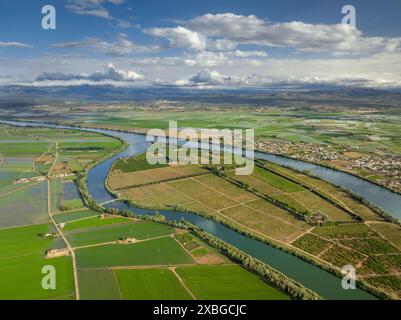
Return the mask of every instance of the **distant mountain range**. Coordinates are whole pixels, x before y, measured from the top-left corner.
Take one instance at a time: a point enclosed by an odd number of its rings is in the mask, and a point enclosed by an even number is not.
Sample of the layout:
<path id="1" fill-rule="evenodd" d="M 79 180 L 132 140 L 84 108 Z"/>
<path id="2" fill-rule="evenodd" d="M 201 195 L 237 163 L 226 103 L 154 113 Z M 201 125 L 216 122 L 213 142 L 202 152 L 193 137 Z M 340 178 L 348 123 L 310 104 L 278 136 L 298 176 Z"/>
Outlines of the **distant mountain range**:
<path id="1" fill-rule="evenodd" d="M 32 104 L 35 100 L 39 101 L 48 100 L 63 101 L 67 100 L 74 101 L 87 101 L 106 102 L 119 101 L 123 102 L 130 101 L 163 100 L 213 103 L 244 104 L 257 106 L 262 105 L 290 106 L 296 102 L 298 107 L 304 103 L 342 104 L 347 105 L 352 104 L 361 105 L 380 104 L 384 107 L 389 106 L 399 106 L 401 102 L 401 93 L 374 89 L 354 88 L 314 88 L 314 90 L 265 89 L 261 88 L 233 89 L 187 89 L 168 87 L 144 87 L 126 88 L 110 86 L 96 86 L 90 85 L 49 87 L 19 86 L 14 85 L 0 87 L 0 107 L 12 103 Z"/>

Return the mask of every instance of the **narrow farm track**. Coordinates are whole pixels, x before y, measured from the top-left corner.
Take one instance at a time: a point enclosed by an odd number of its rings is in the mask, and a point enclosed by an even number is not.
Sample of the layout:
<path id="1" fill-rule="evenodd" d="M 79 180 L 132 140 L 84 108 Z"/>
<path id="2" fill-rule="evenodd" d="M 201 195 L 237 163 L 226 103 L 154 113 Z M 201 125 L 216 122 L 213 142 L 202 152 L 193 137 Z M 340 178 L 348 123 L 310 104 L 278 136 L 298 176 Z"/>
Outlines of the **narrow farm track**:
<path id="1" fill-rule="evenodd" d="M 47 178 L 47 189 L 48 215 L 51 221 L 66 244 L 68 249 L 71 254 L 73 264 L 74 282 L 75 290 L 75 294 L 76 300 L 80 300 L 78 277 L 76 258 L 74 250 L 55 221 L 52 215 L 51 209 L 51 205 L 50 182 L 50 175 L 52 170 L 58 159 L 58 144 L 56 141 L 56 148 L 55 159 L 48 173 Z"/>
<path id="2" fill-rule="evenodd" d="M 314 230 L 315 228 L 316 227 L 312 227 L 305 232 L 306 233 L 301 234 L 295 238 L 290 241 L 289 243 L 292 244 L 294 242 L 307 234 L 308 234 Z"/>
<path id="3" fill-rule="evenodd" d="M 51 213 L 50 192 L 50 185 L 49 180 L 47 180 L 48 200 L 48 214 L 51 221 L 66 244 L 68 249 L 71 254 L 73 264 L 74 282 L 75 290 L 75 294 L 76 300 L 80 300 L 78 277 L 77 267 L 76 258 L 74 250 L 71 246 L 66 238 L 58 226 L 53 217 Z"/>
<path id="4" fill-rule="evenodd" d="M 119 244 L 134 245 L 138 243 L 154 240 L 162 238 L 171 237 L 171 235 L 163 235 L 165 236 L 161 236 L 144 239 L 138 240 L 132 243 L 123 243 L 119 240 L 107 242 L 93 244 L 89 245 L 74 247 L 75 250 L 80 249 L 95 247 L 103 246 L 113 244 Z"/>
<path id="5" fill-rule="evenodd" d="M 169 269 L 175 276 L 179 281 L 180 283 L 184 288 L 191 296 L 194 299 L 192 300 L 197 300 L 197 299 L 190 289 L 189 289 L 181 278 L 176 271 L 176 267 L 169 267 Z"/>
<path id="6" fill-rule="evenodd" d="M 174 235 L 171 235 L 171 236 L 178 244 L 178 245 L 182 247 L 184 251 L 188 253 L 192 258 L 193 260 L 197 262 L 197 260 L 195 256 L 186 248 L 185 247 L 182 243 L 175 238 Z"/>
<path id="7" fill-rule="evenodd" d="M 58 142 L 56 142 L 55 145 L 56 152 L 55 153 L 55 159 L 51 167 L 48 172 L 47 177 L 50 177 L 51 173 L 52 172 L 55 165 L 57 164 L 59 154 L 58 156 Z"/>
<path id="8" fill-rule="evenodd" d="M 36 183 L 26 185 L 21 187 L 5 193 L 0 195 L 0 197 L 8 196 L 9 195 L 15 192 L 23 190 L 28 188 L 34 186 L 40 182 L 34 182 Z"/>
<path id="9" fill-rule="evenodd" d="M 376 222 L 371 222 L 369 221 L 370 222 L 365 222 L 365 225 L 369 227 L 369 229 L 370 229 L 374 232 L 378 234 L 381 238 L 390 243 L 390 244 L 396 248 L 400 247 L 398 246 L 393 242 L 388 239 L 381 233 L 370 226 L 370 224 L 375 224 Z M 376 223 L 384 223 L 382 222 L 378 222 Z"/>

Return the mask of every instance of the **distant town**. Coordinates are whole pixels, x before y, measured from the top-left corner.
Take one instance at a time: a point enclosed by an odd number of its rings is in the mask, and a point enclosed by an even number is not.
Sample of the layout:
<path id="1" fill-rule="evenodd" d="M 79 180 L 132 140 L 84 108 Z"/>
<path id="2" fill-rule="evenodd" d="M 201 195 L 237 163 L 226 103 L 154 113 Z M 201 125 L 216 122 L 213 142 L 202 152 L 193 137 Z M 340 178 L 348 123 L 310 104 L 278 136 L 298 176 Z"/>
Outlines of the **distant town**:
<path id="1" fill-rule="evenodd" d="M 362 177 L 387 187 L 397 192 L 401 192 L 401 156 L 385 156 L 374 153 L 368 154 L 360 151 L 360 146 L 337 146 L 299 142 L 295 142 L 278 140 L 260 140 L 255 143 L 255 148 L 261 151 L 288 156 L 292 158 L 314 163 L 324 164 Z"/>

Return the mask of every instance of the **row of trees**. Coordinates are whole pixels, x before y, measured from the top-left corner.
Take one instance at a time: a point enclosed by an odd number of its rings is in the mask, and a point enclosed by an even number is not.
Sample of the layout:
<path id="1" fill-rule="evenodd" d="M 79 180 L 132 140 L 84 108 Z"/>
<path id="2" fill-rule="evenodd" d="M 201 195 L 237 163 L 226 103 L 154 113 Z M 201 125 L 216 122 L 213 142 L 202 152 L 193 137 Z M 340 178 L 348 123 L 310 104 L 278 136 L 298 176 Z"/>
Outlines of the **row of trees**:
<path id="1" fill-rule="evenodd" d="M 299 283 L 289 278 L 280 272 L 270 267 L 261 261 L 256 259 L 242 251 L 198 228 L 186 222 L 188 230 L 206 242 L 211 246 L 218 249 L 234 261 L 242 265 L 249 270 L 257 274 L 266 281 L 276 286 L 296 299 L 309 300 L 315 300 L 320 299 L 320 296 L 305 287 Z"/>

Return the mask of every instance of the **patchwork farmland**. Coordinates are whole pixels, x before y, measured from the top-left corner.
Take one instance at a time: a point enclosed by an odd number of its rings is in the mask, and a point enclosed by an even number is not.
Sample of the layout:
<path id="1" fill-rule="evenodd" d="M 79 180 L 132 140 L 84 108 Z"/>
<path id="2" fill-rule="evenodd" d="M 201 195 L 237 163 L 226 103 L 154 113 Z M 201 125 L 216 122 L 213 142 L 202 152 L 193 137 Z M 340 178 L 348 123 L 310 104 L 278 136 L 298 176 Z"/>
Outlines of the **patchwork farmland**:
<path id="1" fill-rule="evenodd" d="M 250 290 L 261 299 L 289 299 L 288 295 L 234 263 L 218 251 L 188 232 L 159 223 L 101 213 L 85 207 L 82 196 L 75 181 L 90 165 L 107 154 L 112 154 L 122 144 L 118 141 L 101 135 L 67 130 L 56 130 L 36 128 L 17 128 L 1 124 L 4 135 L 12 134 L 19 137 L 17 145 L 7 149 L 6 156 L 0 166 L 1 183 L 0 188 L 0 268 L 3 273 L 0 282 L 0 299 L 11 299 L 202 299 L 214 297 L 215 293 L 198 292 L 192 283 L 199 282 L 190 275 L 180 276 L 183 269 L 207 266 L 217 274 L 222 271 L 226 276 L 224 281 L 249 281 Z M 147 176 L 153 183 L 209 175 L 207 170 L 196 166 L 177 166 L 173 171 L 147 172 Z M 57 290 L 45 290 L 42 286 L 42 268 L 47 265 L 54 266 L 57 276 Z M 124 159 L 115 173 L 121 175 L 132 174 L 129 170 L 146 168 L 143 163 Z M 244 293 L 238 286 L 233 286 L 226 292 L 234 298 L 249 298 L 251 293 Z M 245 193 L 239 197 L 244 201 L 254 199 L 252 194 Z M 236 191 L 227 185 L 227 192 L 232 194 Z M 135 181 L 139 176 L 122 180 Z M 171 169 L 161 165 L 157 170 Z M 1 151 L 5 150 L 0 142 Z"/>
<path id="2" fill-rule="evenodd" d="M 316 263 L 339 273 L 344 265 L 350 264 L 356 266 L 360 281 L 388 293 L 394 297 L 400 297 L 401 290 L 398 286 L 399 280 L 401 251 L 398 239 L 400 230 L 396 225 L 389 223 L 376 211 L 347 192 L 321 180 L 299 172 L 265 162 L 259 162 L 252 175 L 246 176 L 237 176 L 231 168 L 212 169 L 200 166 L 194 171 L 195 165 L 176 165 L 154 169 L 150 167 L 139 166 L 131 173 L 128 165 L 118 164 L 124 173 L 119 173 L 113 166 L 107 184 L 123 199 L 128 199 L 138 206 L 160 210 L 166 209 L 192 212 L 217 219 L 230 226 L 297 252 Z M 142 177 L 150 176 L 149 172 L 155 173 L 161 172 L 160 179 L 154 179 L 145 183 Z M 175 174 L 180 167 L 188 167 L 184 176 Z M 134 159 L 126 159 L 127 163 L 140 163 L 140 158 Z M 122 175 L 130 178 L 126 181 L 119 182 Z M 202 170 L 210 170 L 199 174 L 192 174 Z"/>
<path id="3" fill-rule="evenodd" d="M 54 214 L 60 214 L 55 220 L 61 223 L 97 215 L 94 211 L 83 208 L 82 200 L 78 191 L 72 192 L 63 189 L 63 185 L 72 185 L 79 171 L 83 172 L 85 166 L 111 152 L 121 145 L 119 141 L 101 135 L 68 130 L 58 130 L 39 128 L 19 128 L 1 124 L 0 129 L 0 204 L 0 267 L 2 274 L 0 281 L 0 299 L 76 299 L 76 290 L 74 282 L 73 260 L 70 253 L 65 250 L 66 244 L 51 220 Z M 43 273 L 42 268 L 48 264 L 55 268 L 57 286 L 55 290 L 45 290 L 42 286 Z M 69 164 L 72 160 L 82 165 L 81 169 L 69 167 Z M 88 157 L 86 148 L 97 148 Z M 63 201 L 71 201 L 73 205 L 63 206 Z M 77 152 L 84 142 L 85 151 Z M 80 210 L 71 212 L 71 208 Z M 99 144 L 107 144 L 99 148 Z"/>

